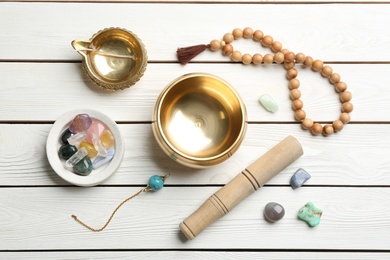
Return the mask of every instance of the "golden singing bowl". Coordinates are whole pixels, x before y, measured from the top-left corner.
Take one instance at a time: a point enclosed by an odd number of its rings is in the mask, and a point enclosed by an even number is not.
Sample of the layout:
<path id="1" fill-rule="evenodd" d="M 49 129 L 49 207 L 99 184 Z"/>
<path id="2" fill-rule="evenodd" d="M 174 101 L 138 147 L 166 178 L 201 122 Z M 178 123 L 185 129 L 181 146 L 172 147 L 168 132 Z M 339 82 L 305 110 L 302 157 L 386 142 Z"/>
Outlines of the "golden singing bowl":
<path id="1" fill-rule="evenodd" d="M 179 163 L 190 167 L 201 168 L 212 166 L 224 161 L 232 155 L 238 148 L 243 140 L 247 125 L 246 120 L 246 109 L 244 104 L 235 90 L 225 81 L 213 75 L 200 73 L 195 73 L 182 76 L 170 83 L 161 93 L 156 102 L 153 114 L 153 132 L 158 143 L 166 154 Z"/>
<path id="2" fill-rule="evenodd" d="M 83 58 L 82 66 L 89 78 L 98 86 L 104 89 L 113 91 L 127 88 L 135 84 L 143 75 L 147 65 L 147 53 L 143 44 L 139 38 L 130 31 L 120 28 L 106 28 L 94 34 L 90 40 L 76 40 L 72 41 L 73 48 L 81 54 Z"/>

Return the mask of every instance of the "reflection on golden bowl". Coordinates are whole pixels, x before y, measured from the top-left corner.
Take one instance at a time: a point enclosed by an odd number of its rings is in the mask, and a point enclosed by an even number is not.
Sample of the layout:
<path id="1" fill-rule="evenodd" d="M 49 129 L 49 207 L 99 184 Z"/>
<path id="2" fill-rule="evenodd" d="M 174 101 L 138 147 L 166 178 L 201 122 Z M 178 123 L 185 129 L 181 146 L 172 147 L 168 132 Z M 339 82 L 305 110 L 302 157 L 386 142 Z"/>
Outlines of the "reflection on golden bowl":
<path id="1" fill-rule="evenodd" d="M 143 75 L 147 64 L 147 56 L 145 48 L 142 42 L 136 35 L 129 31 L 121 28 L 109 28 L 101 30 L 97 33 L 89 40 L 76 40 L 72 41 L 73 48 L 79 52 L 83 57 L 83 67 L 86 73 L 93 82 L 104 89 L 109 90 L 118 90 L 130 87 L 136 83 Z"/>
<path id="2" fill-rule="evenodd" d="M 153 120 L 153 131 L 157 141 L 166 154 L 167 154 L 174 160 L 184 165 L 191 167 L 199 168 L 211 166 L 218 164 L 230 157 L 238 148 L 242 141 L 246 130 L 246 109 L 244 104 L 235 90 L 225 81 L 213 75 L 197 73 L 182 76 L 170 83 L 163 91 L 158 98 L 154 109 Z"/>

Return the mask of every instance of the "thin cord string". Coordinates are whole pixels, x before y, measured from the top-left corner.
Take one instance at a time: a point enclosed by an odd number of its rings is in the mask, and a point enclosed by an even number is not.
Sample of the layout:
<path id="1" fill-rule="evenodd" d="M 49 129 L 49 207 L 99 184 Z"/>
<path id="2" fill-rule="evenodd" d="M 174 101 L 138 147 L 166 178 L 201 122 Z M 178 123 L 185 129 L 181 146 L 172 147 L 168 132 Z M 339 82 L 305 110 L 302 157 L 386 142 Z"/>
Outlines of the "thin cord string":
<path id="1" fill-rule="evenodd" d="M 104 230 L 109 224 L 118 210 L 122 206 L 128 201 L 132 199 L 137 196 L 143 192 L 145 192 L 151 190 L 150 186 L 148 184 L 148 186 L 142 189 L 133 195 L 127 198 L 118 205 L 112 213 L 111 215 L 105 224 L 101 228 L 97 229 L 93 228 L 84 222 L 80 220 L 77 216 L 73 215 L 70 216 L 77 221 L 79 223 L 88 229 L 94 232 L 100 232 Z"/>

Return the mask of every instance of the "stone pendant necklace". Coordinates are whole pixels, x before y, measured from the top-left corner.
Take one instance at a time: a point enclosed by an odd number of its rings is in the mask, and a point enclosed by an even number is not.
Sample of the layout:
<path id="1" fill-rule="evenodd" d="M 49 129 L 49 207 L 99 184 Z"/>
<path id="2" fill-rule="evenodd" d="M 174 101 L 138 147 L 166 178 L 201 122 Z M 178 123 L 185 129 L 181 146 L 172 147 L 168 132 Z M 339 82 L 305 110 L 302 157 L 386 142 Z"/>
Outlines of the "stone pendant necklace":
<path id="1" fill-rule="evenodd" d="M 177 49 L 177 54 L 179 62 L 184 65 L 199 54 L 207 49 L 214 51 L 222 50 L 222 54 L 229 57 L 234 62 L 241 62 L 246 65 L 251 64 L 257 65 L 260 64 L 270 64 L 274 63 L 283 65 L 287 72 L 286 76 L 289 81 L 290 97 L 292 101 L 292 107 L 295 112 L 294 116 L 296 121 L 300 122 L 303 129 L 310 130 L 313 135 L 318 135 L 322 133 L 325 137 L 343 129 L 344 125 L 350 122 L 350 113 L 354 109 L 351 102 L 352 96 L 351 92 L 347 91 L 347 86 L 345 82 L 342 82 L 339 74 L 334 72 L 332 68 L 320 60 L 314 60 L 311 56 L 307 56 L 301 52 L 295 53 L 282 48 L 282 44 L 278 41 L 274 41 L 273 37 L 266 35 L 260 30 L 254 30 L 251 28 L 247 27 L 243 29 L 235 28 L 231 33 L 227 33 L 223 36 L 223 40 L 213 40 L 208 44 L 203 44 Z M 331 124 L 322 125 L 306 117 L 306 113 L 303 109 L 303 103 L 301 99 L 301 93 L 299 89 L 300 81 L 297 79 L 298 71 L 295 66 L 297 64 L 302 64 L 302 66 L 311 68 L 314 72 L 318 72 L 332 84 L 339 95 L 341 103 L 341 113 L 338 119 L 334 120 Z M 273 54 L 265 54 L 264 56 L 258 53 L 252 55 L 247 53 L 243 54 L 239 51 L 233 48 L 232 42 L 240 38 L 251 39 L 257 42 L 260 42 L 262 46 L 270 48 Z"/>
<path id="2" fill-rule="evenodd" d="M 90 226 L 84 222 L 80 220 L 77 216 L 73 215 L 71 215 L 72 218 L 85 227 L 90 230 L 94 232 L 100 232 L 102 231 L 108 226 L 115 214 L 119 209 L 122 206 L 128 201 L 132 199 L 140 194 L 144 192 L 151 191 L 156 191 L 162 189 L 164 185 L 165 179 L 169 177 L 169 173 L 168 175 L 162 176 L 154 175 L 150 177 L 147 186 L 131 196 L 127 198 L 118 205 L 111 214 L 109 218 L 106 222 L 102 227 L 97 229 Z"/>

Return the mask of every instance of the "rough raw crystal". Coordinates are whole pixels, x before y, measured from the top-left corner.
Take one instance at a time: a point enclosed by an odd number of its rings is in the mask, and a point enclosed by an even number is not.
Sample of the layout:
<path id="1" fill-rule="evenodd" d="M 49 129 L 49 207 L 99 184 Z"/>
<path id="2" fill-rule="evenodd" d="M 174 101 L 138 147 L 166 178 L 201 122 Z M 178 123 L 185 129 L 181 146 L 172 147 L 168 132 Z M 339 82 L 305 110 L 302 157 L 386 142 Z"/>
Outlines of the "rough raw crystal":
<path id="1" fill-rule="evenodd" d="M 69 144 L 65 144 L 61 146 L 58 153 L 60 158 L 66 160 L 68 160 L 71 156 L 77 152 L 77 148 L 74 146 Z"/>
<path id="2" fill-rule="evenodd" d="M 91 158 L 95 157 L 98 153 L 94 146 L 94 145 L 91 144 L 85 141 L 82 141 L 79 146 L 80 148 L 84 147 L 88 152 L 87 156 L 90 158 Z"/>
<path id="3" fill-rule="evenodd" d="M 89 175 L 92 171 L 92 164 L 91 160 L 87 157 L 84 157 L 84 158 L 75 165 L 74 165 L 73 169 L 76 174 L 80 175 L 85 176 Z"/>
<path id="4" fill-rule="evenodd" d="M 99 137 L 95 134 L 93 134 L 92 138 L 93 144 L 98 153 L 99 156 L 106 157 L 107 155 L 107 149 L 102 143 Z"/>
<path id="5" fill-rule="evenodd" d="M 100 156 L 96 157 L 92 164 L 93 168 L 93 169 L 97 169 L 107 163 L 113 158 L 115 153 L 115 149 L 111 148 L 107 150 L 107 155 L 103 157 L 104 156 Z"/>
<path id="6" fill-rule="evenodd" d="M 106 125 L 99 120 L 95 119 L 92 119 L 92 123 L 90 127 L 87 131 L 87 140 L 89 143 L 93 143 L 92 137 L 93 135 L 94 134 L 99 137 L 101 136 L 104 131 L 105 130 L 107 129 Z"/>
<path id="7" fill-rule="evenodd" d="M 81 142 L 85 140 L 86 140 L 87 135 L 86 132 L 80 132 L 78 133 L 77 133 L 69 137 L 67 141 L 68 141 L 69 144 L 74 145 L 78 147 Z"/>
<path id="8" fill-rule="evenodd" d="M 274 202 L 270 202 L 265 206 L 264 213 L 264 218 L 269 222 L 273 223 L 283 218 L 285 214 L 285 211 L 282 205 L 279 204 Z"/>
<path id="9" fill-rule="evenodd" d="M 298 217 L 308 223 L 311 227 L 315 227 L 316 226 L 320 223 L 320 219 L 322 215 L 323 211 L 315 206 L 312 202 L 308 202 L 305 206 L 300 209 L 298 213 Z"/>
<path id="10" fill-rule="evenodd" d="M 295 189 L 301 187 L 305 182 L 311 178 L 311 175 L 303 169 L 301 168 L 299 168 L 294 174 L 291 178 L 290 180 L 290 184 L 293 189 Z"/>
<path id="11" fill-rule="evenodd" d="M 268 111 L 274 113 L 274 112 L 278 111 L 278 105 L 274 99 L 269 94 L 265 94 L 261 96 L 260 95 L 259 101 L 264 108 Z"/>
<path id="12" fill-rule="evenodd" d="M 109 131 L 108 129 L 104 131 L 100 137 L 100 139 L 103 145 L 107 148 L 113 147 L 115 143 L 115 139 L 113 135 L 110 130 Z"/>
<path id="13" fill-rule="evenodd" d="M 85 157 L 88 153 L 86 149 L 84 148 L 80 148 L 77 152 L 70 157 L 66 162 L 66 167 L 71 168 L 72 168 Z"/>
<path id="14" fill-rule="evenodd" d="M 88 130 L 92 123 L 92 119 L 90 118 L 88 114 L 78 114 L 73 120 L 70 125 L 69 128 L 69 130 L 73 133 L 77 133 L 81 132 L 86 131 Z"/>

